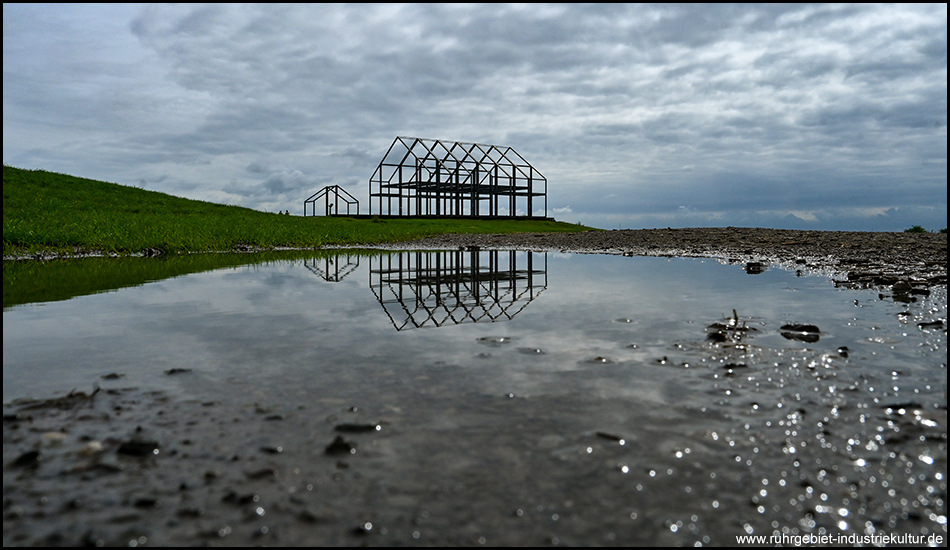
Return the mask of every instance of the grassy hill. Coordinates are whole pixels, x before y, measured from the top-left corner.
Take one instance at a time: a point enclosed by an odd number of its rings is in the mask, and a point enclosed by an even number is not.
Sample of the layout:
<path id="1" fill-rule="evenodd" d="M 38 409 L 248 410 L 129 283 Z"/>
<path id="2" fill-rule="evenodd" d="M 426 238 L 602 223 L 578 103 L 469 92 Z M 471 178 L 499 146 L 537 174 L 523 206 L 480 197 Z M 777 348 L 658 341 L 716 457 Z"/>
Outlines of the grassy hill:
<path id="1" fill-rule="evenodd" d="M 107 252 L 130 255 L 154 248 L 168 253 L 230 250 L 237 246 L 313 248 L 330 245 L 371 244 L 402 241 L 444 233 L 492 233 L 577 231 L 590 229 L 583 226 L 559 222 L 532 220 L 503 220 L 363 219 L 289 216 L 182 198 L 137 188 L 38 170 L 29 170 L 3 166 L 3 240 L 5 257 L 42 253 L 72 254 L 82 252 Z"/>

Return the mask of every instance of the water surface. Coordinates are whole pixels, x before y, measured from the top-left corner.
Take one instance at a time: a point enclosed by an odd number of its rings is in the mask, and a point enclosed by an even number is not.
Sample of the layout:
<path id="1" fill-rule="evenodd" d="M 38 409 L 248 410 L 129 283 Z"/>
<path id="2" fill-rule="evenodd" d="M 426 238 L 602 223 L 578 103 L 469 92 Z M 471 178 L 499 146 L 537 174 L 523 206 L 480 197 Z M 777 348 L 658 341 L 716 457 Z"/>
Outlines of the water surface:
<path id="1" fill-rule="evenodd" d="M 315 493 L 308 505 L 350 527 L 370 516 L 377 525 L 372 544 L 640 544 L 732 544 L 738 534 L 946 534 L 946 300 L 945 288 L 906 304 L 876 290 L 837 289 L 829 277 L 770 266 L 756 270 L 709 260 L 495 251 L 352 253 L 270 256 L 257 263 L 245 255 L 228 267 L 135 280 L 114 290 L 94 288 L 50 301 L 19 303 L 4 291 L 4 402 L 28 396 L 42 398 L 95 387 L 160 389 L 179 399 L 266 411 L 282 421 L 247 436 L 257 443 L 289 449 L 281 457 L 296 474 L 279 478 L 283 492 Z M 314 460 L 335 437 L 333 429 L 352 420 L 379 427 L 372 434 L 343 435 L 355 451 L 332 467 Z M 352 529 L 298 532 L 287 526 L 280 542 L 356 544 Z"/>

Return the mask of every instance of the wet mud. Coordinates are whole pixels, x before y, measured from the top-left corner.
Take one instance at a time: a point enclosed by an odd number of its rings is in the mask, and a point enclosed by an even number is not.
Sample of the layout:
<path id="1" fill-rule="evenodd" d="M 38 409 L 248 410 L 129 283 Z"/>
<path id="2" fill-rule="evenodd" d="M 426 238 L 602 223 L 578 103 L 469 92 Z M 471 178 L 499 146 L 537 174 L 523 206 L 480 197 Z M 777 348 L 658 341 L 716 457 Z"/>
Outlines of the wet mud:
<path id="1" fill-rule="evenodd" d="M 90 381 L 89 389 L 47 399 L 23 399 L 4 404 L 4 546 L 145 545 L 421 546 L 498 545 L 528 546 L 735 545 L 739 535 L 802 537 L 806 535 L 913 536 L 914 546 L 947 537 L 946 238 L 930 235 L 915 247 L 897 233 L 886 247 L 839 238 L 818 242 L 777 232 L 737 241 L 734 229 L 714 230 L 728 244 L 664 239 L 632 232 L 608 243 L 588 234 L 555 242 L 532 236 L 427 240 L 426 246 L 524 247 L 613 254 L 702 255 L 730 258 L 742 264 L 790 262 L 804 269 L 831 270 L 843 286 L 875 286 L 886 299 L 909 304 L 900 321 L 930 350 L 923 364 L 900 364 L 888 373 L 865 371 L 859 354 L 821 340 L 828 327 L 743 317 L 740 311 L 721 319 L 697 319 L 694 337 L 636 351 L 648 360 L 596 356 L 556 374 L 558 390 L 540 395 L 457 393 L 439 379 L 456 374 L 446 365 L 419 367 L 427 382 L 384 369 L 361 388 L 330 388 L 306 401 L 252 393 L 196 400 L 124 385 L 121 372 Z M 474 342 L 486 350 L 512 349 L 526 356 L 552 357 L 534 344 L 500 336 Z M 611 390 L 641 377 L 652 379 L 660 394 L 633 396 Z M 758 347 L 757 341 L 773 330 L 798 346 Z M 196 374 L 182 367 L 164 373 L 184 380 Z M 921 305 L 936 294 L 941 307 Z"/>
<path id="2" fill-rule="evenodd" d="M 435 248 L 474 247 L 506 249 L 551 250 L 580 253 L 620 254 L 632 256 L 712 257 L 743 264 L 751 275 L 775 263 L 801 269 L 828 271 L 836 275 L 841 286 L 863 287 L 874 286 L 895 287 L 895 294 L 911 295 L 914 289 L 946 283 L 947 240 L 945 233 L 921 233 L 806 231 L 726 227 L 709 228 L 620 230 L 549 234 L 461 235 L 445 235 L 393 246 L 397 248 Z"/>

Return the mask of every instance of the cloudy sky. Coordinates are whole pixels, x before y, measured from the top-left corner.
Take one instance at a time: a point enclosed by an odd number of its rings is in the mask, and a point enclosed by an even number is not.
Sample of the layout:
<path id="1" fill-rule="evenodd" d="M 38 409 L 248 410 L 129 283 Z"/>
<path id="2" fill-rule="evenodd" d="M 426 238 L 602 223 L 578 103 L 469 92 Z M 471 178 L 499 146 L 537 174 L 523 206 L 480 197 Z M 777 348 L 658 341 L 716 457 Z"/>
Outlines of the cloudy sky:
<path id="1" fill-rule="evenodd" d="M 369 178 L 396 135 L 512 146 L 548 178 L 548 213 L 558 219 L 607 228 L 749 226 L 809 229 L 902 230 L 916 224 L 934 230 L 947 227 L 947 4 L 907 5 L 436 5 L 432 4 L 256 5 L 3 4 L 3 163 L 143 187 L 180 196 L 273 211 L 302 212 L 302 201 L 325 185 L 342 185 L 366 205 Z"/>

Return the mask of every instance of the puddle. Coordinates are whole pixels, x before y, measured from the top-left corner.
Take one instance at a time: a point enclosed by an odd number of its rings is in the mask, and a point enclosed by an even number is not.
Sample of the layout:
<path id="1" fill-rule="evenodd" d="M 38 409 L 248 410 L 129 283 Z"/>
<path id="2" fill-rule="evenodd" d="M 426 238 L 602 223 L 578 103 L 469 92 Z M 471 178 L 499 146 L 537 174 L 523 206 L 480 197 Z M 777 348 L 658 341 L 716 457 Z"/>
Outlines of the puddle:
<path id="1" fill-rule="evenodd" d="M 270 255 L 258 264 L 248 256 L 220 255 L 217 265 L 164 263 L 160 273 L 148 274 L 152 259 L 121 270 L 113 284 L 85 283 L 72 294 L 58 277 L 78 279 L 63 262 L 59 276 L 4 274 L 4 543 L 122 543 L 143 538 L 150 544 L 492 545 L 732 545 L 743 535 L 946 536 L 946 288 L 939 287 L 907 304 L 872 291 L 837 289 L 830 279 L 759 265 L 727 265 L 708 260 L 466 250 L 462 251 Z M 22 280 L 38 280 L 56 292 L 32 289 L 23 300 Z M 98 274 L 116 263 L 82 268 Z M 144 458 L 119 450 L 147 448 Z"/>

